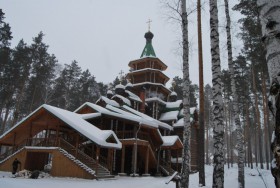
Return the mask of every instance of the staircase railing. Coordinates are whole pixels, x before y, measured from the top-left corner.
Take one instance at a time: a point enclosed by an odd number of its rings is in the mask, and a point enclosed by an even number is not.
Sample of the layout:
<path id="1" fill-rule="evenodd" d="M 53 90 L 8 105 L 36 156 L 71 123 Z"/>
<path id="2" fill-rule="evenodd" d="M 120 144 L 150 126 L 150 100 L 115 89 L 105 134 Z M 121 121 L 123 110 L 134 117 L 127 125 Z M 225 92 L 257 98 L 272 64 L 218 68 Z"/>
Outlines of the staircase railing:
<path id="1" fill-rule="evenodd" d="M 15 146 L 9 149 L 4 153 L 0 155 L 0 161 L 4 160 L 11 156 L 15 153 L 21 149 L 26 146 L 36 146 L 40 147 L 49 146 L 60 147 L 80 161 L 86 165 L 94 170 L 96 170 L 96 168 L 101 168 L 105 171 L 109 172 L 107 168 L 107 161 L 103 156 L 99 156 L 99 166 L 97 166 L 97 162 L 91 157 L 86 154 L 82 151 L 78 149 L 74 146 L 65 140 L 61 138 L 57 140 L 53 138 L 29 138 L 22 141 L 22 142 Z"/>
<path id="2" fill-rule="evenodd" d="M 175 171 L 176 170 L 172 169 L 171 165 L 167 162 L 162 159 L 160 161 L 160 166 L 166 170 L 169 174 L 167 175 L 170 175 L 174 173 Z"/>

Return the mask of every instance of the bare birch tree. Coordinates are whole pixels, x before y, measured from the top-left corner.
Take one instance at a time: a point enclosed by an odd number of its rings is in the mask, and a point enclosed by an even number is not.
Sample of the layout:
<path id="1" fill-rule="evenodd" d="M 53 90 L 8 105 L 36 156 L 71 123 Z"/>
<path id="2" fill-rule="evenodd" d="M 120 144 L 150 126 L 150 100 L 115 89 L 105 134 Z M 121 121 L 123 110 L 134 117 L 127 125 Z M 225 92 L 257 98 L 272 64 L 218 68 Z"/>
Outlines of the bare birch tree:
<path id="1" fill-rule="evenodd" d="M 190 103 L 189 96 L 190 90 L 189 69 L 189 57 L 188 36 L 188 17 L 186 9 L 186 0 L 181 0 L 181 8 L 182 26 L 181 24 L 182 30 L 182 37 L 183 43 L 182 41 L 183 51 L 183 98 L 184 118 L 184 122 L 183 143 L 184 147 L 183 150 L 182 163 L 180 187 L 183 188 L 188 188 L 189 186 L 189 182 L 190 160 L 190 138 L 191 134 L 190 125 Z"/>
<path id="2" fill-rule="evenodd" d="M 212 68 L 213 102 L 213 113 L 214 119 L 213 117 L 214 125 L 213 131 L 214 145 L 214 160 L 213 183 L 212 188 L 219 188 L 224 186 L 224 128 L 224 124 L 222 115 L 223 113 L 223 104 L 221 84 L 221 77 L 220 54 L 219 42 L 218 21 L 218 17 L 217 0 L 210 0 L 210 30 L 211 50 L 212 64 Z"/>
<path id="3" fill-rule="evenodd" d="M 257 0 L 258 5 L 259 9 L 262 28 L 262 32 L 263 36 L 262 39 L 265 44 L 266 48 L 266 58 L 270 80 L 271 86 L 270 91 L 272 103 L 273 112 L 275 119 L 275 124 L 274 137 L 272 137 L 272 150 L 274 157 L 271 170 L 273 175 L 275 179 L 275 183 L 276 187 L 280 188 L 280 97 L 279 93 L 280 89 L 280 32 L 280 24 L 279 20 L 280 14 L 280 0 Z"/>

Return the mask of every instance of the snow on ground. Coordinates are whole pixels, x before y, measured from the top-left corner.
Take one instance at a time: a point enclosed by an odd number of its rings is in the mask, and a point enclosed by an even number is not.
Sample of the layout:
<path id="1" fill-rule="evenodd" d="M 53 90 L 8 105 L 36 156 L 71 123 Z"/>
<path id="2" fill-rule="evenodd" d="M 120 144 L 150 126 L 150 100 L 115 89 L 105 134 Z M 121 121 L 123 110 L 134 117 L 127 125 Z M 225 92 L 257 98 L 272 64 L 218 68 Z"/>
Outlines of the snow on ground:
<path id="1" fill-rule="evenodd" d="M 165 183 L 169 177 L 121 177 L 117 176 L 115 180 L 89 180 L 73 178 L 65 178 L 49 177 L 36 179 L 16 178 L 12 178 L 11 173 L 7 172 L 0 172 L 0 187 L 3 188 L 44 188 L 48 188 L 52 187 L 59 188 L 65 187 L 70 188 L 93 188 L 132 188 L 175 188 L 175 184 L 171 181 L 167 186 Z M 247 188 L 264 188 L 266 187 L 261 177 L 256 169 L 245 168 L 245 183 Z M 235 165 L 234 167 L 229 169 L 225 166 L 225 179 L 224 188 L 238 188 L 237 171 L 237 166 Z M 268 188 L 273 188 L 275 187 L 273 178 L 269 170 L 259 170 Z M 212 187 L 212 176 L 213 166 L 205 166 L 206 183 L 206 187 L 208 188 Z M 190 175 L 190 188 L 198 188 L 198 173 Z"/>

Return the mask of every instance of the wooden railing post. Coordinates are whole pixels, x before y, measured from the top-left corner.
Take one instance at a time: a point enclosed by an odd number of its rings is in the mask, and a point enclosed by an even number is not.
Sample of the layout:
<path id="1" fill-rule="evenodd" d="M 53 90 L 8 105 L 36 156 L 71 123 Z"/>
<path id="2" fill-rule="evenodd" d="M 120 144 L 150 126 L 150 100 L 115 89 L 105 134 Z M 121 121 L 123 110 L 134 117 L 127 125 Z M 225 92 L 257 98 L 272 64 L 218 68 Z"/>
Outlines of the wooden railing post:
<path id="1" fill-rule="evenodd" d="M 121 167 L 121 173 L 124 173 L 125 157 L 125 147 L 123 144 L 122 150 L 122 154 Z"/>
<path id="2" fill-rule="evenodd" d="M 148 173 L 149 167 L 149 144 L 147 147 L 146 155 L 145 168 L 145 174 L 148 175 L 149 171 Z"/>
<path id="3" fill-rule="evenodd" d="M 97 145 L 96 156 L 96 170 L 95 168 L 96 177 L 98 175 L 98 171 L 99 161 L 100 149 Z"/>

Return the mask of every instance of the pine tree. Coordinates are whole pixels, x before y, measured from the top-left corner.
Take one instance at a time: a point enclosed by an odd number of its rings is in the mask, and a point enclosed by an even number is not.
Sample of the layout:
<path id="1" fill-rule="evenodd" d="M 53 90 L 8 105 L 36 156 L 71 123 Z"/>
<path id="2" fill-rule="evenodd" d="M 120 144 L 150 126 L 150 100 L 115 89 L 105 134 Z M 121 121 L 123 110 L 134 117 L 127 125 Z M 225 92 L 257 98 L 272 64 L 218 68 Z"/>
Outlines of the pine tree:
<path id="1" fill-rule="evenodd" d="M 214 138 L 214 166 L 213 179 L 213 183 L 212 187 L 223 187 L 224 185 L 224 129 L 223 116 L 222 118 L 223 110 L 223 106 L 221 86 L 221 77 L 220 54 L 219 44 L 218 21 L 218 17 L 217 0 L 210 0 L 210 30 L 211 28 L 210 34 L 211 44 L 212 66 L 212 70 L 213 100 L 214 130 L 213 128 Z"/>
<path id="2" fill-rule="evenodd" d="M 201 186 L 205 186 L 205 152 L 204 148 L 205 144 L 205 138 L 204 111 L 204 91 L 203 62 L 203 56 L 202 41 L 201 20 L 201 1 L 197 0 L 197 15 L 198 35 L 198 51 L 199 71 L 199 119 L 198 140 L 198 144 L 200 148 L 200 150 L 198 147 L 198 163 L 199 179 L 199 183 Z"/>
<path id="3" fill-rule="evenodd" d="M 12 124 L 15 124 L 18 120 L 22 118 L 24 113 L 22 110 L 22 103 L 25 96 L 28 79 L 30 75 L 31 66 L 30 49 L 27 45 L 22 39 L 18 44 L 13 51 L 13 66 L 16 67 L 16 73 L 15 71 L 17 83 L 16 81 L 15 96 L 15 104 Z"/>
<path id="4" fill-rule="evenodd" d="M 12 38 L 12 33 L 9 24 L 4 21 L 5 18 L 4 13 L 1 8 L 0 11 L 0 55 L 1 59 L 0 64 L 0 124 L 1 128 L 0 129 L 0 133 L 5 130 L 6 123 L 11 109 L 13 104 L 13 97 L 12 99 L 14 88 L 14 82 L 12 82 L 13 70 L 14 66 L 13 68 L 11 62 L 12 61 L 11 57 L 12 51 L 10 48 L 10 42 Z M 6 115 L 2 118 L 2 113 Z"/>
<path id="5" fill-rule="evenodd" d="M 48 52 L 48 46 L 43 41 L 43 36 L 45 35 L 41 32 L 33 39 L 33 43 L 31 46 L 31 56 L 32 64 L 31 75 L 28 86 L 27 91 L 27 96 L 25 100 L 25 104 L 27 108 L 25 111 L 30 113 L 32 111 L 44 103 L 48 103 L 50 99 L 50 94 L 55 76 L 55 68 L 57 65 L 57 61 L 54 55 L 50 55 Z"/>
<path id="6" fill-rule="evenodd" d="M 244 146 L 243 139 L 244 141 L 239 114 L 239 109 L 237 100 L 236 85 L 234 74 L 233 60 L 232 53 L 231 32 L 231 22 L 229 12 L 228 0 L 224 0 L 225 4 L 225 11 L 227 22 L 226 30 L 227 32 L 227 41 L 228 59 L 228 63 L 230 74 L 231 84 L 231 88 L 233 95 L 233 112 L 234 116 L 235 124 L 237 128 L 237 140 L 238 160 L 238 177 L 239 187 L 241 188 L 245 187 L 244 168 L 244 151 L 243 144 Z"/>
<path id="7" fill-rule="evenodd" d="M 279 38 L 280 34 L 280 26 L 279 22 L 280 12 L 280 4 L 279 0 L 257 0 L 258 5 L 259 9 L 262 28 L 262 32 L 263 36 L 262 38 L 264 43 L 266 47 L 266 58 L 270 80 L 271 85 L 270 92 L 273 98 L 271 107 L 274 108 L 275 125 L 274 138 L 273 136 L 272 149 L 274 157 L 272 164 L 272 174 L 275 179 L 275 183 L 276 187 L 280 188 L 280 166 L 279 162 L 280 156 L 279 150 L 280 146 L 280 108 L 279 104 L 280 78 L 280 63 L 279 65 L 280 59 L 280 42 Z"/>

